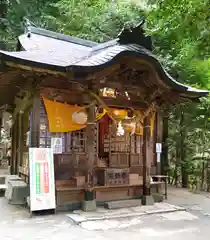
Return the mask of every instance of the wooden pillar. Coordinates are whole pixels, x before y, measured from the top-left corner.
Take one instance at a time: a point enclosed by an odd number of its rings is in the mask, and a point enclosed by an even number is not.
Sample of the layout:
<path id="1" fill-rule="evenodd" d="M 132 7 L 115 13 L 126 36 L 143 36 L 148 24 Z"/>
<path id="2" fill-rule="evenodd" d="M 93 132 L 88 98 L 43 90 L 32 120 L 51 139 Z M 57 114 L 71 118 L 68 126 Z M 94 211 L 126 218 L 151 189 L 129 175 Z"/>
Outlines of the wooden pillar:
<path id="1" fill-rule="evenodd" d="M 162 148 L 161 165 L 161 174 L 163 175 L 167 175 L 168 169 L 168 145 L 167 141 L 168 137 L 168 116 L 164 116 L 162 122 L 162 140 L 163 144 Z"/>
<path id="2" fill-rule="evenodd" d="M 87 139 L 87 166 L 88 170 L 87 179 L 87 186 L 85 190 L 85 200 L 82 207 L 84 211 L 92 211 L 96 209 L 96 205 L 95 198 L 93 190 L 93 171 L 96 154 L 95 153 L 95 127 L 95 104 L 92 104 L 87 110 L 87 125 L 86 129 Z M 90 101 L 92 100 L 91 98 Z"/>
<path id="3" fill-rule="evenodd" d="M 14 123 L 13 121 L 12 130 L 12 152 L 11 167 L 11 174 L 16 174 L 16 167 L 17 151 L 17 120 L 15 119 L 13 119 Z"/>
<path id="4" fill-rule="evenodd" d="M 3 122 L 2 120 L 3 118 L 3 112 L 4 111 L 0 110 L 0 140 L 1 138 L 1 130 Z"/>
<path id="5" fill-rule="evenodd" d="M 150 194 L 150 190 L 148 184 L 148 178 L 147 180 L 148 174 L 148 165 L 149 149 L 150 131 L 150 122 L 148 117 L 145 117 L 144 121 L 143 136 L 143 169 L 143 195 L 148 195 Z"/>
<path id="6" fill-rule="evenodd" d="M 156 143 L 162 143 L 162 117 L 161 113 L 157 112 L 156 117 L 156 134 L 155 151 L 156 149 Z M 157 167 L 156 171 L 157 175 L 160 175 L 161 173 L 161 162 L 155 162 L 157 163 L 156 166 Z M 155 157 L 157 161 L 157 153 L 155 153 Z"/>
<path id="7" fill-rule="evenodd" d="M 88 181 L 88 186 L 89 184 L 91 188 L 93 185 L 93 178 L 92 178 L 95 156 L 95 151 L 94 147 L 95 141 L 95 105 L 91 105 L 87 110 L 88 117 L 87 124 L 87 132 L 86 130 L 87 136 L 87 147 L 88 165 L 88 170 L 89 174 Z"/>
<path id="8" fill-rule="evenodd" d="M 150 134 L 150 119 L 149 117 L 145 117 L 144 121 L 143 132 L 143 154 L 143 191 L 142 204 L 145 205 L 150 205 L 154 203 L 153 199 L 150 195 L 150 175 L 149 156 L 150 158 L 149 150 Z"/>
<path id="9" fill-rule="evenodd" d="M 29 147 L 37 148 L 39 147 L 40 139 L 40 92 L 37 90 L 36 94 L 34 96 L 32 105 L 32 109 L 30 119 L 30 142 Z"/>
<path id="10" fill-rule="evenodd" d="M 23 112 L 21 111 L 17 116 L 18 121 L 17 126 L 18 126 L 17 133 L 18 131 L 17 140 L 17 157 L 16 166 L 16 170 L 19 174 L 19 166 L 20 166 L 22 162 L 23 150 Z"/>

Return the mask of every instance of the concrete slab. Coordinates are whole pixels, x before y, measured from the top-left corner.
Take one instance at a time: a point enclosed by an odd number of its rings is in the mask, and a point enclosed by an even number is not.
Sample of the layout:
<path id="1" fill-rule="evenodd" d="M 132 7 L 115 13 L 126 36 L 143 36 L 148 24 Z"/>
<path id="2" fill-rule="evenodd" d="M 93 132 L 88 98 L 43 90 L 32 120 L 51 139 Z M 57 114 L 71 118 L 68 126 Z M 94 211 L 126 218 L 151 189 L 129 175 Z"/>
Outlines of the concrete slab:
<path id="1" fill-rule="evenodd" d="M 76 223 L 78 224 L 87 220 L 85 217 L 78 214 L 68 214 L 66 215 Z"/>
<path id="2" fill-rule="evenodd" d="M 90 212 L 76 211 L 75 210 L 73 214 L 68 214 L 67 216 L 73 221 L 77 224 L 81 224 L 82 222 L 93 221 L 121 219 L 127 218 L 138 217 L 145 216 L 143 215 L 160 214 L 174 212 L 180 211 L 184 211 L 185 209 L 170 204 L 160 203 L 156 203 L 153 205 L 148 206 L 134 207 L 125 209 L 109 210 L 103 211 L 100 209 L 98 209 L 94 212 Z"/>

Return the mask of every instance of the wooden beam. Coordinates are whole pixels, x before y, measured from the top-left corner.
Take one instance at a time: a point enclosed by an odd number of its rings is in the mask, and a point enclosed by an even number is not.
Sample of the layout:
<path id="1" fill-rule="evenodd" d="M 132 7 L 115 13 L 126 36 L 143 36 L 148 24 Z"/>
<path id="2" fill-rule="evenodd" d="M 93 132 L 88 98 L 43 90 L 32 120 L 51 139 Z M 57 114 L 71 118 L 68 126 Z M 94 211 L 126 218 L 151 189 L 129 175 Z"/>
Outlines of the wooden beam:
<path id="1" fill-rule="evenodd" d="M 31 105 L 33 100 L 33 93 L 31 92 L 26 92 L 25 97 L 22 99 L 17 101 L 17 104 L 13 113 L 13 120 L 15 120 L 17 116 L 17 114 L 21 112 L 22 111 L 23 111 Z"/>
<path id="2" fill-rule="evenodd" d="M 17 118 L 18 124 L 18 133 L 17 140 L 18 138 L 17 147 L 17 157 L 16 166 L 17 172 L 19 168 L 19 166 L 20 166 L 22 162 L 23 150 L 23 112 L 20 112 L 18 115 L 18 120 Z"/>
<path id="3" fill-rule="evenodd" d="M 32 107 L 31 120 L 30 118 L 31 123 L 30 130 L 31 132 L 30 137 L 31 135 L 30 143 L 30 147 L 38 148 L 39 147 L 40 135 L 40 101 L 41 103 L 40 96 L 40 91 L 38 90 L 37 89 L 35 94 L 34 94 Z"/>
<path id="4" fill-rule="evenodd" d="M 17 121 L 15 121 L 12 126 L 12 152 L 11 167 L 11 174 L 16 174 L 15 169 L 16 163 L 17 147 Z"/>
<path id="5" fill-rule="evenodd" d="M 95 134 L 95 108 L 94 104 L 87 108 L 87 117 L 88 115 L 86 131 L 87 135 L 87 147 L 88 165 L 89 176 L 88 179 L 88 186 L 89 184 L 92 188 L 93 186 L 93 180 L 92 176 L 93 172 L 94 161 L 95 153 L 94 155 L 95 149 L 94 150 Z"/>
<path id="6" fill-rule="evenodd" d="M 149 172 L 150 168 L 149 163 L 149 150 L 150 132 L 150 119 L 148 116 L 144 118 L 143 133 L 143 144 L 142 148 L 143 156 L 143 195 L 145 196 L 149 196 L 150 194 L 150 186 L 149 182 L 151 180 L 147 178 L 151 177 L 148 175 L 150 174 Z M 144 205 L 144 202 L 143 203 Z"/>
<path id="7" fill-rule="evenodd" d="M 87 105 L 90 103 L 89 102 L 88 98 L 81 98 L 81 94 L 85 94 L 83 92 L 64 89 L 58 88 L 60 89 L 52 88 L 48 88 L 50 87 L 46 88 L 41 88 L 41 95 L 46 98 L 52 100 L 56 100 L 60 102 L 65 102 L 69 104 L 76 105 L 74 104 L 81 105 Z M 130 108 L 139 109 L 146 108 L 147 105 L 140 99 L 138 100 L 129 100 L 125 98 L 121 97 L 122 98 L 116 98 L 100 97 L 106 105 L 110 107 L 123 108 Z"/>
<path id="8" fill-rule="evenodd" d="M 162 114 L 159 112 L 156 113 L 155 124 L 155 134 L 154 149 L 156 149 L 156 143 L 162 143 L 162 130 L 163 132 L 162 125 Z M 156 169 L 156 174 L 159 175 L 161 174 L 161 162 L 157 162 L 157 155 L 155 152 L 154 157 L 155 155 Z"/>

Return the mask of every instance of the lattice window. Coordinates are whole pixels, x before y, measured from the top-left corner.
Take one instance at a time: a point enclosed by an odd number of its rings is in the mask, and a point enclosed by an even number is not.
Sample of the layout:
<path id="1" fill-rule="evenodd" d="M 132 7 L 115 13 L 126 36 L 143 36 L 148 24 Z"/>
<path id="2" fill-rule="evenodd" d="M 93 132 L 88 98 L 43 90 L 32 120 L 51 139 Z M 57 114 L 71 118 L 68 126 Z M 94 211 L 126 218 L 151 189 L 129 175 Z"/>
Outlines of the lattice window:
<path id="1" fill-rule="evenodd" d="M 51 137 L 58 137 L 62 138 L 62 148 L 63 146 L 62 152 L 66 152 L 65 139 L 65 133 L 50 133 L 48 129 L 49 129 L 49 125 L 47 115 L 44 104 L 41 100 L 40 113 L 40 147 L 46 148 L 50 148 L 51 146 Z"/>
<path id="2" fill-rule="evenodd" d="M 81 130 L 72 132 L 71 135 L 71 139 L 68 145 L 70 149 L 70 151 L 79 152 L 85 152 L 86 150 L 86 133 L 85 129 L 83 129 Z"/>

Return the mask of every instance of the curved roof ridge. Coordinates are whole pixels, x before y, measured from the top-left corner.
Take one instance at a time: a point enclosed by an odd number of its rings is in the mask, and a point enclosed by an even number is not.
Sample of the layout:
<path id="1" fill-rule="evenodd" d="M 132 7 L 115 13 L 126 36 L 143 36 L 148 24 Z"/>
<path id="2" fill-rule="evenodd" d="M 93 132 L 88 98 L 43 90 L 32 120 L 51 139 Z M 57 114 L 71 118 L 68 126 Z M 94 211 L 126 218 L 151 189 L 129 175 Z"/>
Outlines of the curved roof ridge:
<path id="1" fill-rule="evenodd" d="M 30 25 L 31 26 L 27 26 L 25 30 L 25 34 L 29 34 L 28 35 L 30 38 L 30 34 L 34 33 L 35 34 L 47 37 L 72 43 L 88 47 L 92 48 L 93 47 L 99 44 L 97 43 L 89 40 L 85 40 L 77 37 L 74 37 L 70 35 L 65 34 L 52 31 L 37 27 Z"/>

